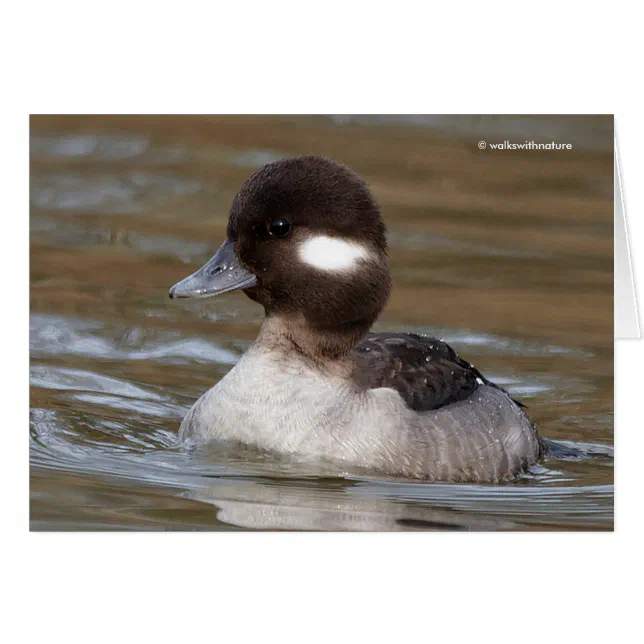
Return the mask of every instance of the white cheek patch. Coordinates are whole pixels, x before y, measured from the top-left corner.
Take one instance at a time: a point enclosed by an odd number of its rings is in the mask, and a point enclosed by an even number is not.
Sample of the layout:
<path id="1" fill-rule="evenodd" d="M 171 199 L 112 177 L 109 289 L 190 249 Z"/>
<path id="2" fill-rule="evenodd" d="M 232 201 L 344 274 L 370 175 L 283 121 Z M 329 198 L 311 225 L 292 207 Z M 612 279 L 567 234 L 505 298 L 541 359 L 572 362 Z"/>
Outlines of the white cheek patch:
<path id="1" fill-rule="evenodd" d="M 314 236 L 301 244 L 299 248 L 299 257 L 307 264 L 316 268 L 327 271 L 339 271 L 348 270 L 354 267 L 358 260 L 369 258 L 369 251 L 363 246 L 355 242 L 350 242 L 342 239 L 325 236 Z"/>

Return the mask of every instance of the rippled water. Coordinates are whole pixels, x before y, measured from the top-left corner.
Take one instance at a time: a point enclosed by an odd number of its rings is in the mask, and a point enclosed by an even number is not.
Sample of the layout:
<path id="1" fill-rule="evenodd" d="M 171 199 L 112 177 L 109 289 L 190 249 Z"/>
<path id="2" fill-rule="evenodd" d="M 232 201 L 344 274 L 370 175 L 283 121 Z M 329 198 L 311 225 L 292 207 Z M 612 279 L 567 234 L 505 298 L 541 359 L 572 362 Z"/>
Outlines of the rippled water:
<path id="1" fill-rule="evenodd" d="M 33 529 L 224 529 L 243 528 L 328 530 L 611 529 L 613 524 L 612 118 L 415 119 L 333 118 L 185 117 L 33 117 L 31 144 L 31 520 Z M 313 152 L 346 162 L 371 182 L 389 227 L 394 294 L 377 328 L 431 333 L 446 339 L 467 359 L 526 403 L 543 436 L 578 450 L 574 458 L 562 451 L 513 483 L 498 485 L 433 484 L 380 478 L 366 472 L 345 472 L 213 445 L 189 449 L 176 443 L 179 421 L 196 398 L 229 370 L 258 332 L 262 310 L 238 293 L 202 302 L 170 302 L 166 289 L 208 257 L 223 238 L 229 205 L 238 186 L 254 168 L 283 156 Z M 575 143 L 574 151 L 481 152 L 475 143 L 484 136 L 491 140 L 542 138 Z"/>

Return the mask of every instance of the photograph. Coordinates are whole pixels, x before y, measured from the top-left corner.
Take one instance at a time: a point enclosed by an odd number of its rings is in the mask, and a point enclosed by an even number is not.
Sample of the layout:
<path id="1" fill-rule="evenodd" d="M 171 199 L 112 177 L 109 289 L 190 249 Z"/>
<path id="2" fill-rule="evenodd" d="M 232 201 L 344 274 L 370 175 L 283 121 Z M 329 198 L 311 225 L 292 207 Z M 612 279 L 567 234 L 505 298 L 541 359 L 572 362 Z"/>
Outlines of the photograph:
<path id="1" fill-rule="evenodd" d="M 513 532 L 614 531 L 614 118 L 612 114 L 269 114 L 174 115 L 170 114 L 31 114 L 29 121 L 29 527 L 32 532 L 138 531 Z"/>

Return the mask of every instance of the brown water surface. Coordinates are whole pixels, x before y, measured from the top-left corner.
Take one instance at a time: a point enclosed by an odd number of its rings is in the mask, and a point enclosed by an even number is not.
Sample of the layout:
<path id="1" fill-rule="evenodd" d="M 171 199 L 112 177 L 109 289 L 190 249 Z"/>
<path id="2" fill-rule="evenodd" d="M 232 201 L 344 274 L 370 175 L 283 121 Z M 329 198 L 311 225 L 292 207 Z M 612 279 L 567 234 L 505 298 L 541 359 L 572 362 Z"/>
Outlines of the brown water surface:
<path id="1" fill-rule="evenodd" d="M 611 529 L 613 524 L 613 192 L 612 118 L 602 117 L 389 117 L 41 117 L 31 121 L 31 529 L 410 529 Z M 578 448 L 578 458 L 551 458 L 515 482 L 501 485 L 432 484 L 339 472 L 211 446 L 191 450 L 177 444 L 177 425 L 193 401 L 228 371 L 259 331 L 263 311 L 240 293 L 188 304 L 167 299 L 167 288 L 205 261 L 223 239 L 229 206 L 241 182 L 256 168 L 275 159 L 303 153 L 323 154 L 350 165 L 371 183 L 388 225 L 394 292 L 377 328 L 431 333 L 447 340 L 465 358 L 524 402 L 543 436 Z M 572 151 L 480 150 L 477 141 L 570 141 Z"/>

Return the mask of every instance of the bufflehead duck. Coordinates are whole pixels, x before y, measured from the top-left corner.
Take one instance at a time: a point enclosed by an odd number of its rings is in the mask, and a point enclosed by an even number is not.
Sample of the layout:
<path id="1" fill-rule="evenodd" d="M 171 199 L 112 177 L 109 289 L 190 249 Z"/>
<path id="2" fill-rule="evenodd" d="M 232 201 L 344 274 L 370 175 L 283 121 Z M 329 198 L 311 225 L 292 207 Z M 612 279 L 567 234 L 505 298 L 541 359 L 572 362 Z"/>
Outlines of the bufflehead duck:
<path id="1" fill-rule="evenodd" d="M 351 170 L 331 160 L 310 156 L 282 160 L 266 165 L 248 178 L 232 201 L 226 241 L 202 268 L 171 287 L 170 298 L 204 298 L 239 289 L 264 307 L 265 318 L 257 339 L 226 377 L 199 398 L 180 425 L 181 439 L 238 442 L 274 452 L 368 468 L 388 475 L 445 481 L 499 481 L 513 476 L 538 461 L 544 449 L 533 424 L 518 404 L 440 339 L 409 333 L 369 333 L 371 327 L 384 307 L 390 291 L 385 228 L 377 206 L 365 182 Z"/>

